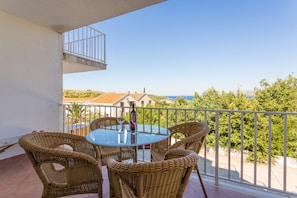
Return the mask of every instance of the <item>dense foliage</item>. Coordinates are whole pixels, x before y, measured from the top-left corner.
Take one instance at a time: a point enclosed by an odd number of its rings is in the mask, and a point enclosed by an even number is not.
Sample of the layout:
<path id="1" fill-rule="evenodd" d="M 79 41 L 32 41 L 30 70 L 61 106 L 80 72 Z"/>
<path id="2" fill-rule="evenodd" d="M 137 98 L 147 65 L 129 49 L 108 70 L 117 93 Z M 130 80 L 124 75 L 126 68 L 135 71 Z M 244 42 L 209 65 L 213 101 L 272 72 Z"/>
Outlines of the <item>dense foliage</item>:
<path id="1" fill-rule="evenodd" d="M 296 112 L 297 108 L 297 78 L 291 75 L 284 79 L 277 79 L 276 82 L 270 83 L 265 80 L 260 81 L 260 88 L 255 88 L 253 96 L 248 96 L 239 90 L 235 93 L 231 92 L 224 92 L 220 93 L 212 87 L 201 94 L 194 93 L 194 99 L 189 101 L 182 98 L 178 98 L 171 103 L 167 103 L 163 100 L 158 100 L 155 107 L 164 108 L 174 108 L 197 109 L 197 112 L 186 112 L 179 111 L 177 116 L 175 111 L 167 114 L 166 112 L 138 112 L 145 114 L 144 118 L 146 121 L 150 117 L 157 118 L 149 114 L 159 114 L 159 118 L 153 120 L 153 124 L 159 124 L 165 125 L 166 116 L 168 116 L 168 125 L 171 126 L 175 123 L 180 123 L 185 120 L 189 121 L 195 119 L 203 121 L 206 119 L 211 129 L 211 131 L 207 138 L 207 142 L 208 146 L 215 146 L 215 140 L 216 118 L 220 124 L 219 133 L 219 146 L 227 148 L 228 144 L 232 149 L 242 149 L 249 152 L 248 160 L 254 160 L 254 154 L 257 154 L 257 160 L 261 162 L 266 162 L 269 154 L 273 157 L 277 155 L 284 156 L 284 142 L 287 141 L 287 156 L 297 158 L 297 115 L 284 114 L 280 112 Z M 215 111 L 212 114 L 211 110 L 224 110 L 216 117 Z M 285 134 L 284 120 L 286 120 L 287 126 L 286 137 Z M 201 113 L 203 109 L 208 111 L 203 114 Z M 257 142 L 254 142 L 255 135 Z M 268 152 L 271 147 L 271 153 Z M 254 113 L 256 110 L 257 114 Z"/>

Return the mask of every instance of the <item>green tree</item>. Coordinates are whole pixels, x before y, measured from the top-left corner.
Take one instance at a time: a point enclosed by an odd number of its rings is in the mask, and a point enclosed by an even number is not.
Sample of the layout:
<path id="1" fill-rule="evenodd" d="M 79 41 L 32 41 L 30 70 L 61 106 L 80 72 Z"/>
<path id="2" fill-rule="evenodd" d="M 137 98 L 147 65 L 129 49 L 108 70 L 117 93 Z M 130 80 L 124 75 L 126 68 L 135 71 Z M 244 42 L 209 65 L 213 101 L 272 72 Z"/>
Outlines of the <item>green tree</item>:
<path id="1" fill-rule="evenodd" d="M 277 81 L 271 84 L 269 84 L 267 80 L 263 79 L 260 83 L 261 88 L 255 89 L 255 95 L 257 103 L 258 110 L 263 111 L 268 111 L 291 112 L 296 112 L 297 108 L 297 78 L 296 78 L 291 75 L 290 75 L 285 79 L 277 79 Z"/>
<path id="2" fill-rule="evenodd" d="M 70 104 L 72 105 L 66 106 L 67 118 L 72 119 L 70 120 L 69 120 L 68 124 L 75 124 L 79 122 L 85 121 L 85 110 L 86 110 L 84 106 L 83 105 L 79 103 L 74 102 L 72 103 Z"/>

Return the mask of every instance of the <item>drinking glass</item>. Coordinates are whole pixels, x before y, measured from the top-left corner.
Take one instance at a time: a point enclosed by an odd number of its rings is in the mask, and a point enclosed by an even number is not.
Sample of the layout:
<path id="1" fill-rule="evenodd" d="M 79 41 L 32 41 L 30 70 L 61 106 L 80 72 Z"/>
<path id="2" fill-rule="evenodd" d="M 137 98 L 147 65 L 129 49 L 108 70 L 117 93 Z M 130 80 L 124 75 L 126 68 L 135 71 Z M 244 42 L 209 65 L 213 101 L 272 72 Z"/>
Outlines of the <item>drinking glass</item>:
<path id="1" fill-rule="evenodd" d="M 127 142 L 124 140 L 126 139 L 125 136 L 127 136 L 127 132 L 125 128 L 124 130 L 123 122 L 124 124 L 125 120 L 123 117 L 123 111 L 121 112 L 119 117 L 117 117 L 117 122 L 119 123 L 120 127 L 119 131 L 118 132 L 118 143 L 123 143 Z"/>
<path id="2" fill-rule="evenodd" d="M 118 122 L 120 126 L 120 130 L 124 129 L 123 128 L 123 124 L 125 120 L 123 117 L 119 117 L 117 118 L 117 122 Z"/>

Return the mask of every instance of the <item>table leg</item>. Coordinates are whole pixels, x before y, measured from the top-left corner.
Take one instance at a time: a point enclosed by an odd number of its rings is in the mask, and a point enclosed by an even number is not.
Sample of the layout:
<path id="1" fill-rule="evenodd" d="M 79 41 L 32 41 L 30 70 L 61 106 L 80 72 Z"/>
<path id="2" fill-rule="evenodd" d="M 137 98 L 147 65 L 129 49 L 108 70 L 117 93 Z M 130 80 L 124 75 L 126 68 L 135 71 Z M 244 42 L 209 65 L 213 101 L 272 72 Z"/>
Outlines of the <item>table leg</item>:
<path id="1" fill-rule="evenodd" d="M 136 146 L 132 149 L 134 149 L 134 155 L 133 162 L 136 163 L 137 163 L 138 159 L 137 158 L 137 146 Z"/>
<path id="2" fill-rule="evenodd" d="M 122 162 L 122 147 L 120 147 L 120 154 L 119 161 Z"/>

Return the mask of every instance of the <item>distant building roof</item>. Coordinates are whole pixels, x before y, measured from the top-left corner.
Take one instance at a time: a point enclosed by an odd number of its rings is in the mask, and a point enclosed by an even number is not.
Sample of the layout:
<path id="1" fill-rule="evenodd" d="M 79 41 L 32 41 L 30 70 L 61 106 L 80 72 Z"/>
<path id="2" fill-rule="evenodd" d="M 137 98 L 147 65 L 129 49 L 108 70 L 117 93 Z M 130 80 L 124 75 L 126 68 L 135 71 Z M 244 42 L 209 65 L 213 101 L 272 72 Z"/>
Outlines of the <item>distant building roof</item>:
<path id="1" fill-rule="evenodd" d="M 137 100 L 139 100 L 146 94 L 144 93 L 133 93 L 135 94 L 130 94 L 131 96 Z"/>
<path id="2" fill-rule="evenodd" d="M 126 93 L 105 93 L 101 94 L 101 95 L 97 97 L 92 99 L 91 102 L 94 103 L 105 103 L 112 104 L 118 101 L 127 95 L 129 94 Z"/>
<path id="3" fill-rule="evenodd" d="M 97 97 L 95 98 L 63 98 L 63 102 L 66 103 L 74 102 L 85 103 L 89 103 L 106 104 L 114 104 L 129 96 L 133 98 L 137 101 L 140 101 L 143 97 L 147 95 L 146 93 L 132 93 L 132 94 L 128 92 L 129 93 L 103 93 Z"/>

